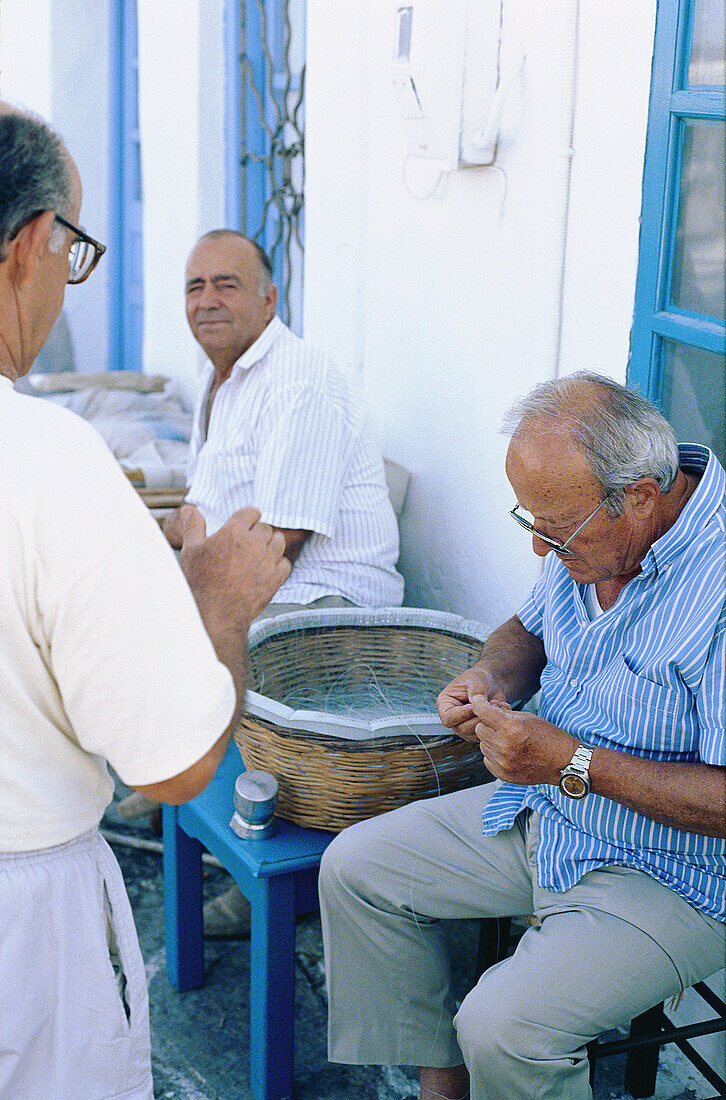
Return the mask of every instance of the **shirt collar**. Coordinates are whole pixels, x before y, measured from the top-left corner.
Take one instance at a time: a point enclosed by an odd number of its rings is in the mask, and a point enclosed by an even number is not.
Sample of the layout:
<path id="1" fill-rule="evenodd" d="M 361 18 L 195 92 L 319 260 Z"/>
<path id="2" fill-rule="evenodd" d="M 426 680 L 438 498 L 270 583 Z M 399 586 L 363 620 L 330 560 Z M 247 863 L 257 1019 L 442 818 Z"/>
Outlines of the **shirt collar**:
<path id="1" fill-rule="evenodd" d="M 642 564 L 642 573 L 648 573 L 652 571 L 661 572 L 678 557 L 689 543 L 703 530 L 714 515 L 723 507 L 726 484 L 726 473 L 714 454 L 707 447 L 696 444 L 686 443 L 679 446 L 679 465 L 684 470 L 700 474 L 699 483 L 672 527 L 652 545 Z"/>
<path id="2" fill-rule="evenodd" d="M 232 368 L 232 374 L 248 370 L 263 358 L 286 327 L 276 314 L 267 325 L 257 339 L 240 357 L 234 364 Z M 214 370 L 212 363 L 207 358 L 204 368 L 204 377 L 206 381 L 205 389 L 208 389 Z"/>
<path id="3" fill-rule="evenodd" d="M 284 326 L 279 317 L 275 314 L 257 339 L 234 364 L 233 371 L 247 371 L 264 357 L 280 334 Z"/>

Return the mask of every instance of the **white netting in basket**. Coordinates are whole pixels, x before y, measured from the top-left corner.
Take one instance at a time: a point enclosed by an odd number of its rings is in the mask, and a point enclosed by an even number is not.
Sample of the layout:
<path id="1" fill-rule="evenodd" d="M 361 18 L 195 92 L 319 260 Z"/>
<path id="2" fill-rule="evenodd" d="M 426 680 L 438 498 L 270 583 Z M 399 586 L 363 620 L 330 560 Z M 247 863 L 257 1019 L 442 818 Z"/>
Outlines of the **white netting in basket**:
<path id="1" fill-rule="evenodd" d="M 391 664 L 383 653 L 380 661 L 370 655 L 360 659 L 353 653 L 330 675 L 302 674 L 300 678 L 274 695 L 265 693 L 264 679 L 247 693 L 246 712 L 282 727 L 351 740 L 402 736 L 411 733 L 421 737 L 440 736 L 444 731 L 436 711 L 435 700 L 445 683 L 413 664 Z M 254 624 L 249 635 L 250 651 L 266 640 L 283 634 L 293 650 L 295 634 L 305 635 L 308 642 L 312 631 L 327 631 L 336 627 L 401 627 L 428 630 L 439 637 L 446 635 L 484 641 L 490 631 L 485 625 L 450 614 L 426 609 L 392 608 L 373 610 L 351 608 L 302 611 L 286 614 Z"/>

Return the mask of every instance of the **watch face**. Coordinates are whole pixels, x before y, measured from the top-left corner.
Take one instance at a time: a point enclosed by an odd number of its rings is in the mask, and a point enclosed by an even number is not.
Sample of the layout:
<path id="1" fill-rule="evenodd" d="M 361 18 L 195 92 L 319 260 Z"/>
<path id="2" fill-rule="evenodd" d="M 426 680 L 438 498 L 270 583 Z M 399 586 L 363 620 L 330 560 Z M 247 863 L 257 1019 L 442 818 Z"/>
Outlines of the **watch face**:
<path id="1" fill-rule="evenodd" d="M 578 775 L 573 773 L 562 776 L 560 783 L 560 788 L 565 795 L 574 798 L 582 798 L 587 794 L 588 788 L 584 780 Z"/>

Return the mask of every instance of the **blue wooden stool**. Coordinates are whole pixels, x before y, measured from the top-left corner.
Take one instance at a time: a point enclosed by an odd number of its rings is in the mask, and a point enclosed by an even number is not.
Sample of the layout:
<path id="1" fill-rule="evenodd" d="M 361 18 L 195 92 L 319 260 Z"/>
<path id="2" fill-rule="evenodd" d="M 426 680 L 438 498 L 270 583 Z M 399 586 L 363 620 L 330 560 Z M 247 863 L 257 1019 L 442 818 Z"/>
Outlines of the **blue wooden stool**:
<path id="1" fill-rule="evenodd" d="M 317 879 L 321 856 L 335 834 L 301 827 L 278 819 L 276 834 L 267 840 L 249 841 L 238 838 L 228 826 L 234 810 L 234 784 L 244 765 L 233 740 L 213 780 L 204 792 L 189 803 L 177 807 L 163 806 L 165 929 L 168 979 L 180 990 L 200 987 L 204 982 L 202 903 L 202 845 L 219 860 L 251 904 L 250 979 L 250 1083 L 257 1100 L 291 1100 L 294 1066 L 295 916 L 318 910 Z"/>

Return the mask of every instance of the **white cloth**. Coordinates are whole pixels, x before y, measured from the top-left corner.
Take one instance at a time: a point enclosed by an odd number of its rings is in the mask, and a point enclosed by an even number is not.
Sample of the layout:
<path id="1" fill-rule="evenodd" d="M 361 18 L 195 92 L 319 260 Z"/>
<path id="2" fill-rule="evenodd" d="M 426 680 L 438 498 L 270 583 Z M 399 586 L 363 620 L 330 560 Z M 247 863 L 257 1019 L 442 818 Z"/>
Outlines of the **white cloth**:
<path id="1" fill-rule="evenodd" d="M 149 1100 L 153 1098 L 150 1058 L 149 1015 L 145 972 L 129 903 L 117 862 L 96 829 L 67 844 L 40 852 L 0 855 L 0 1100 Z M 118 951 L 119 978 L 123 973 L 123 987 L 118 984 L 109 947 L 109 926 Z"/>
<path id="2" fill-rule="evenodd" d="M 605 613 L 599 602 L 595 584 L 585 586 L 584 604 L 586 612 L 591 622 Z"/>
<path id="3" fill-rule="evenodd" d="M 398 528 L 388 495 L 380 451 L 375 447 L 360 398 L 327 358 L 294 335 L 276 316 L 239 360 L 215 396 L 206 440 L 203 429 L 214 368 L 207 363 L 202 394 L 197 404 L 191 438 L 188 500 L 199 508 L 206 520 L 208 533 L 213 533 L 239 508 L 253 505 L 260 509 L 263 519 L 276 527 L 312 530 L 289 576 L 272 601 L 305 604 L 326 595 L 339 595 L 362 607 L 400 606 L 404 582 L 395 569 L 398 553 Z"/>
<path id="4" fill-rule="evenodd" d="M 171 548 L 97 433 L 78 417 L 47 402 L 15 393 L 8 378 L 0 378 L 0 761 L 0 851 L 34 850 L 61 844 L 97 826 L 114 790 L 106 764 L 108 760 L 124 783 L 134 786 L 165 780 L 201 759 L 228 724 L 234 709 L 234 689 L 229 672 L 218 661 Z"/>

